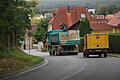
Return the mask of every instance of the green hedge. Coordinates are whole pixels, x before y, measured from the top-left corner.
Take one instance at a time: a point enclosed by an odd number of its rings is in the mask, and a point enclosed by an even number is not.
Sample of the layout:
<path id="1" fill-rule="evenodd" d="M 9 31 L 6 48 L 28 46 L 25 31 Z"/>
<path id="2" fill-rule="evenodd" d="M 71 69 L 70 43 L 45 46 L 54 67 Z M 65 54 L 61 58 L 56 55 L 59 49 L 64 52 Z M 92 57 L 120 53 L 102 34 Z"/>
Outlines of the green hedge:
<path id="1" fill-rule="evenodd" d="M 112 36 L 113 35 L 114 36 L 118 36 L 116 35 L 120 36 L 120 33 L 110 33 L 107 35 Z"/>
<path id="2" fill-rule="evenodd" d="M 80 44 L 79 51 L 82 52 L 83 51 L 84 41 L 84 37 L 80 37 Z"/>
<path id="3" fill-rule="evenodd" d="M 110 46 L 109 51 L 111 53 L 119 53 L 120 55 L 120 33 L 110 33 L 109 36 L 109 48 Z"/>

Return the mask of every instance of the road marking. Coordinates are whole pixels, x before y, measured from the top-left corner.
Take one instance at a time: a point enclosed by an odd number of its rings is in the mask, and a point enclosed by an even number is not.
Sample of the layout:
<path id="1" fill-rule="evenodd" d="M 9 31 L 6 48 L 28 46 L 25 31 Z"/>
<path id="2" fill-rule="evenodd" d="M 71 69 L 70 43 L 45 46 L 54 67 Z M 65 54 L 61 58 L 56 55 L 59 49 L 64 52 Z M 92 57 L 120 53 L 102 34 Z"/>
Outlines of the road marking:
<path id="1" fill-rule="evenodd" d="M 86 66 L 86 62 L 84 61 L 82 68 L 77 72 L 74 73 L 69 75 L 69 76 L 64 77 L 66 78 L 60 79 L 63 80 L 67 79 L 81 72 Z"/>

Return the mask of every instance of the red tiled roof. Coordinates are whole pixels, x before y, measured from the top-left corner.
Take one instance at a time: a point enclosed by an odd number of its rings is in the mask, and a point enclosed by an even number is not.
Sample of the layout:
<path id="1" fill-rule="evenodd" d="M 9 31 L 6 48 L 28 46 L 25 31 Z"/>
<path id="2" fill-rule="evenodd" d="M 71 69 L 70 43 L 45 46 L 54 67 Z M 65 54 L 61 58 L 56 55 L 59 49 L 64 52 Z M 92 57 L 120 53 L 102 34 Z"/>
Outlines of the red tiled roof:
<path id="1" fill-rule="evenodd" d="M 106 19 L 113 19 L 115 15 L 113 14 L 108 14 L 107 16 L 106 14 Z"/>
<path id="2" fill-rule="evenodd" d="M 85 14 L 87 19 L 91 19 L 92 18 L 89 14 L 86 8 L 84 7 L 70 7 L 71 11 L 69 14 L 67 11 L 67 7 L 60 7 L 62 8 L 58 8 L 58 11 L 57 9 L 56 14 L 54 18 L 52 19 L 51 20 L 49 23 L 52 24 L 54 29 L 60 29 L 59 25 L 60 26 L 62 24 L 68 25 L 67 26 L 68 28 L 72 26 L 74 24 L 80 20 L 84 19 L 80 17 L 80 14 Z"/>
<path id="3" fill-rule="evenodd" d="M 95 15 L 94 18 L 97 19 L 105 19 L 105 16 L 103 15 Z"/>
<path id="4" fill-rule="evenodd" d="M 115 14 L 115 16 L 112 20 L 107 23 L 108 24 L 114 26 L 118 27 L 116 26 L 120 25 L 120 10 L 119 12 Z"/>
<path id="5" fill-rule="evenodd" d="M 105 30 L 112 29 L 112 26 L 111 26 L 107 24 L 108 20 L 104 19 L 92 19 L 91 21 L 90 19 L 90 24 L 91 28 L 93 31 L 96 30 Z"/>
<path id="6" fill-rule="evenodd" d="M 63 8 L 58 8 L 57 12 L 56 10 L 56 15 L 51 19 L 49 23 L 53 25 L 51 26 L 55 29 L 60 29 L 60 25 L 64 24 L 68 26 L 66 27 L 69 28 L 73 25 L 80 20 L 84 19 L 85 18 L 81 18 L 80 15 L 81 14 L 85 14 L 87 19 L 90 21 L 90 25 L 92 30 L 101 30 L 112 29 L 112 26 L 111 26 L 107 24 L 108 20 L 104 19 L 95 19 L 90 16 L 92 15 L 90 15 L 85 7 L 69 7 L 71 8 L 71 12 L 69 14 L 67 11 L 67 7 L 61 7 Z"/>

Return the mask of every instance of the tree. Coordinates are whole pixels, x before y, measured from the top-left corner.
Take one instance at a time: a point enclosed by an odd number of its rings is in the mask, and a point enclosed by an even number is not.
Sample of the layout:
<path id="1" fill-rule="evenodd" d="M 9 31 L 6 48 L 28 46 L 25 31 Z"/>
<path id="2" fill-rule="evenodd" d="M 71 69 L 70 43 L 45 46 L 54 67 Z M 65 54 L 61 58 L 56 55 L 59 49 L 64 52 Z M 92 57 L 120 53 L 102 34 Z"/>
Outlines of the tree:
<path id="1" fill-rule="evenodd" d="M 14 26 L 14 20 L 15 12 L 14 14 L 15 5 L 14 7 L 15 1 L 13 0 L 9 0 L 5 1 L 7 0 L 4 0 L 0 1 L 0 31 L 1 29 L 0 34 L 0 51 L 4 49 L 3 48 L 5 49 L 8 48 L 8 50 L 11 44 L 10 41 L 11 43 L 11 36 L 10 35 L 12 31 L 12 29 Z"/>
<path id="2" fill-rule="evenodd" d="M 85 20 L 80 21 L 80 37 L 84 37 L 85 34 L 91 33 L 90 25 L 88 20 L 87 19 Z"/>
<path id="3" fill-rule="evenodd" d="M 33 17 L 31 20 L 31 24 L 38 24 L 40 22 L 41 18 Z"/>
<path id="4" fill-rule="evenodd" d="M 106 4 L 98 6 L 98 8 L 96 10 L 96 14 L 105 15 L 109 14 L 113 14 L 119 11 L 120 10 L 120 6 L 118 5 L 104 5 Z"/>
<path id="5" fill-rule="evenodd" d="M 50 13 L 55 12 L 56 9 L 44 10 L 38 8 L 34 8 L 34 13 L 36 14 L 40 14 L 44 15 L 46 13 Z"/>
<path id="6" fill-rule="evenodd" d="M 47 38 L 48 24 L 49 19 L 41 19 L 41 20 L 38 24 L 37 32 L 34 34 L 34 36 L 37 40 L 38 42 L 41 41 L 45 43 Z"/>
<path id="7" fill-rule="evenodd" d="M 29 18 L 29 15 L 27 14 L 31 14 L 32 16 L 32 11 L 31 6 L 33 6 L 31 1 L 25 2 L 27 1 L 21 0 L 0 0 L 0 31 L 1 29 L 0 34 L 0 52 L 8 51 L 12 48 L 19 45 L 19 43 L 20 39 L 24 37 L 24 32 L 25 34 L 26 29 L 31 27 L 31 22 Z"/>

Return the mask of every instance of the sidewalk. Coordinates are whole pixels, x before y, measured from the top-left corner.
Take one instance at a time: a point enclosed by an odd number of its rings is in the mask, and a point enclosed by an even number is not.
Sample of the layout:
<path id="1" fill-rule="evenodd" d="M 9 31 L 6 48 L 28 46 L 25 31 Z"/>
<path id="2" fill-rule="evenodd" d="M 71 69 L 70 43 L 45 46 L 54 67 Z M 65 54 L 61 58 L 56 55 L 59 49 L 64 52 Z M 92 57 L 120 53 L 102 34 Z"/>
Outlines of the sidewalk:
<path id="1" fill-rule="evenodd" d="M 50 54 L 47 52 L 36 51 L 38 50 L 36 49 L 30 49 L 30 55 L 39 56 L 45 56 Z M 22 50 L 26 53 L 29 54 L 29 50 Z"/>

